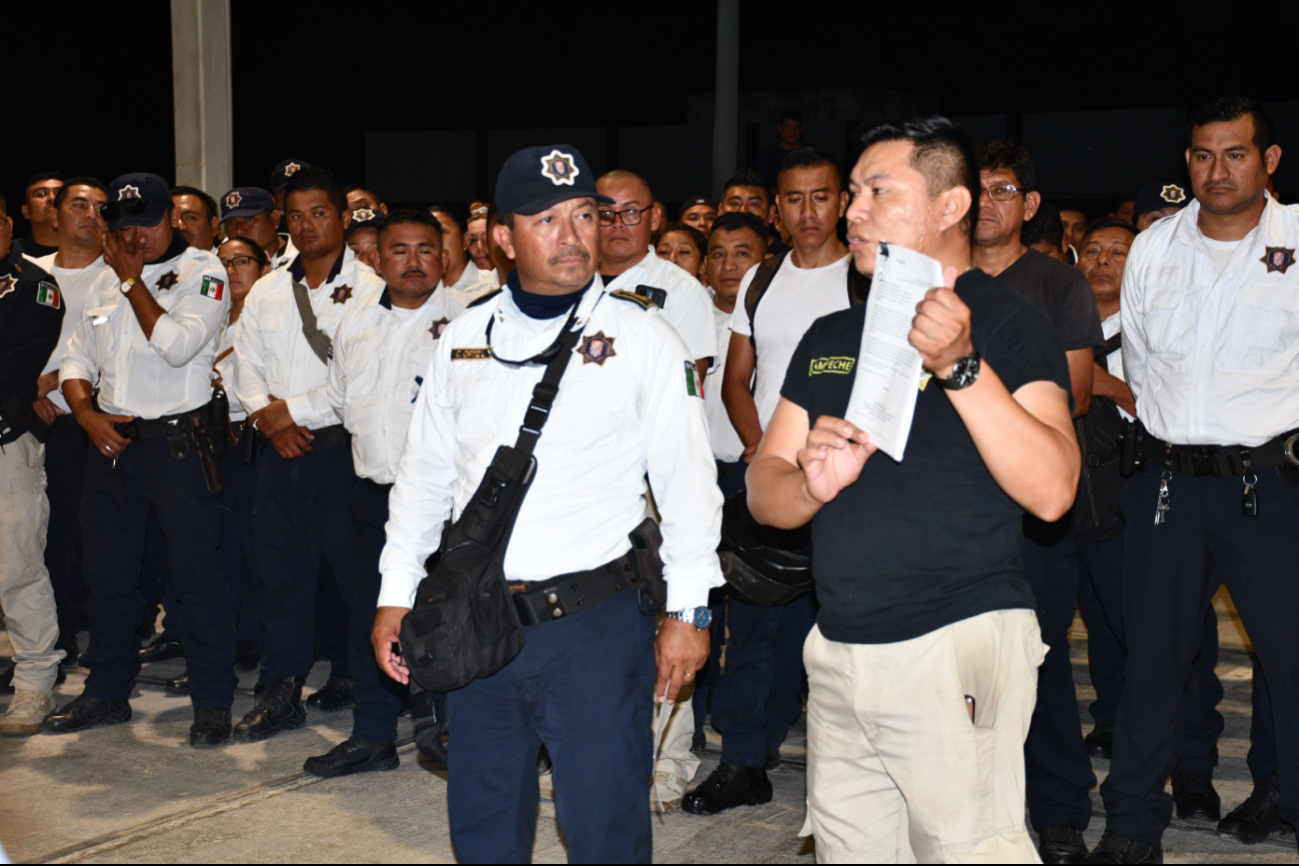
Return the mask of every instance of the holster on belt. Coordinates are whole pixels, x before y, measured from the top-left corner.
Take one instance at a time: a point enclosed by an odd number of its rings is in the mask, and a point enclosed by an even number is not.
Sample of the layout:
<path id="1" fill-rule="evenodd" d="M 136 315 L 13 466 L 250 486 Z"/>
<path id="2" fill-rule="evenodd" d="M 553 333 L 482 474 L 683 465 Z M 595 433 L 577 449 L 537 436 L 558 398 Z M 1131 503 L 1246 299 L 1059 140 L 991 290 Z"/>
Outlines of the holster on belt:
<path id="1" fill-rule="evenodd" d="M 44 422 L 31 406 L 15 396 L 7 399 L 0 406 L 0 437 L 7 437 L 12 430 L 18 431 L 18 435 L 25 431 L 31 433 L 40 442 L 46 442 L 52 431 L 52 427 Z"/>

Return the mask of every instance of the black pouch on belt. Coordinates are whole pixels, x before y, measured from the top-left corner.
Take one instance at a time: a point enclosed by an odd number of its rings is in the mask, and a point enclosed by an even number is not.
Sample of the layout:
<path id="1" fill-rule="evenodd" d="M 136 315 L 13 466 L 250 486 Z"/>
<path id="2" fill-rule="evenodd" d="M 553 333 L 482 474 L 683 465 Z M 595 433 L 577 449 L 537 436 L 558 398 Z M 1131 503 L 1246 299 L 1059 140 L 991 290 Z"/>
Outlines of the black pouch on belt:
<path id="1" fill-rule="evenodd" d="M 229 450 L 230 442 L 230 429 L 229 402 L 227 393 L 221 385 L 217 385 L 213 388 L 212 399 L 207 406 L 206 419 L 207 434 L 211 445 L 211 454 L 215 459 L 219 460 L 225 457 Z"/>
<path id="2" fill-rule="evenodd" d="M 660 552 L 662 538 L 659 526 L 652 518 L 647 517 L 629 536 L 632 544 L 631 557 L 633 568 L 639 580 L 643 581 L 655 610 L 662 610 L 666 607 L 667 589 Z"/>

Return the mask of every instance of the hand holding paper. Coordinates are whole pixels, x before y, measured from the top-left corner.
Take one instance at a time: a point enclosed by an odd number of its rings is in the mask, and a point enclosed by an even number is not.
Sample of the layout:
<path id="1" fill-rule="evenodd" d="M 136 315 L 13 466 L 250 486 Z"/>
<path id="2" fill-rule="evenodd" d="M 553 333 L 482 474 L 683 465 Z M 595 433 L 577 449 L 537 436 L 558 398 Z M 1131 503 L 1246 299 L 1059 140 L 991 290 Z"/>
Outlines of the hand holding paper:
<path id="1" fill-rule="evenodd" d="M 970 311 L 953 289 L 957 275 L 956 268 L 949 267 L 943 270 L 943 287 L 930 289 L 918 309 L 908 341 L 920 352 L 924 368 L 941 378 L 949 376 L 954 362 L 972 354 Z"/>

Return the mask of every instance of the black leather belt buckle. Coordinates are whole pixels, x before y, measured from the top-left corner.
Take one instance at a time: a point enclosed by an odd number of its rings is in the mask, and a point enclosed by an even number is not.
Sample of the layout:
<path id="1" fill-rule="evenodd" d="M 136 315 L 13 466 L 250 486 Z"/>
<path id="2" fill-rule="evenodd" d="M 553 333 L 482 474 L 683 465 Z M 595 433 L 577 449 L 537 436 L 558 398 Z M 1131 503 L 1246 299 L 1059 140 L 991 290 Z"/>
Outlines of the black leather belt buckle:
<path id="1" fill-rule="evenodd" d="M 1215 453 L 1197 449 L 1188 453 L 1190 472 L 1193 476 L 1216 476 L 1220 475 L 1217 457 Z"/>
<path id="2" fill-rule="evenodd" d="M 1295 467 L 1299 467 L 1299 454 L 1296 454 L 1296 446 L 1299 445 L 1299 432 L 1290 434 L 1284 441 L 1283 446 L 1283 454 L 1285 462 Z"/>

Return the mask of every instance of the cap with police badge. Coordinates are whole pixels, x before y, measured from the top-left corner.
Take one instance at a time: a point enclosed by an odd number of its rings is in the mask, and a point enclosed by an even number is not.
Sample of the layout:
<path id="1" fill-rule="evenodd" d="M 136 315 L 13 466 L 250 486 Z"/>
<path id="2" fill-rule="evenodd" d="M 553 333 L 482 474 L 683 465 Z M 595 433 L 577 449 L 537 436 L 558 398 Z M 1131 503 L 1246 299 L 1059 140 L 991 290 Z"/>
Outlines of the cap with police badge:
<path id="1" fill-rule="evenodd" d="M 596 189 L 596 179 L 580 151 L 570 145 L 559 144 L 547 146 L 527 148 L 515 153 L 507 159 L 499 174 L 496 186 L 496 201 L 500 212 L 528 216 L 535 215 L 561 202 L 576 198 L 593 198 L 601 204 L 614 204 L 613 200 L 598 193 Z"/>
<path id="2" fill-rule="evenodd" d="M 291 177 L 302 169 L 313 167 L 308 163 L 302 160 L 286 159 L 277 164 L 272 173 L 271 180 L 271 192 L 277 194 L 283 191 Z"/>
<path id="3" fill-rule="evenodd" d="M 262 188 L 250 187 L 234 188 L 224 195 L 220 202 L 221 222 L 234 218 L 249 218 L 265 212 L 277 210 L 272 194 Z"/>
<path id="4" fill-rule="evenodd" d="M 1189 197 L 1184 187 L 1176 183 L 1152 183 L 1142 188 L 1135 200 L 1133 215 L 1134 221 L 1139 218 L 1142 214 L 1171 207 L 1184 208 L 1189 202 Z"/>
<path id="5" fill-rule="evenodd" d="M 696 196 L 689 199 L 682 204 L 679 210 L 678 219 L 683 219 L 686 213 L 691 209 L 698 206 L 706 206 L 716 211 L 717 209 L 717 204 L 705 196 Z"/>
<path id="6" fill-rule="evenodd" d="M 154 227 L 170 214 L 174 206 L 169 186 L 163 178 L 149 173 L 133 173 L 118 177 L 111 182 L 103 215 L 109 231 L 115 231 L 129 227 Z"/>
<path id="7" fill-rule="evenodd" d="M 361 207 L 351 212 L 351 221 L 345 233 L 345 237 L 351 236 L 355 231 L 365 228 L 379 229 L 385 221 L 385 215 L 380 211 L 367 207 Z"/>

